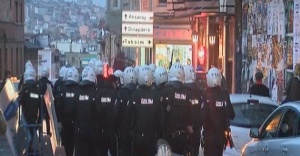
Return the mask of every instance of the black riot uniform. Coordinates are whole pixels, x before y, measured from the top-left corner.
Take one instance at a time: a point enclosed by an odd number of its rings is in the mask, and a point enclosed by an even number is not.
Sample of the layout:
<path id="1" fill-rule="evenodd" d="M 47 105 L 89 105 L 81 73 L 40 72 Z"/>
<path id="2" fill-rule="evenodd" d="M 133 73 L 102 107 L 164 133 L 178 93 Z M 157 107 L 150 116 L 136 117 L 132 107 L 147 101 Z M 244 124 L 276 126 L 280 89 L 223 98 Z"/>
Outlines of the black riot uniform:
<path id="1" fill-rule="evenodd" d="M 97 90 L 101 90 L 103 88 L 105 81 L 106 80 L 102 74 L 97 74 L 99 75 L 96 75 L 97 82 L 96 87 L 97 85 Z"/>
<path id="2" fill-rule="evenodd" d="M 79 82 L 79 87 L 77 91 L 76 90 L 75 99 L 76 101 L 74 102 L 75 106 L 75 120 L 74 118 L 75 124 L 75 155 L 78 156 L 89 156 L 94 155 L 95 150 L 99 147 L 95 147 L 94 140 L 92 132 L 94 132 L 95 126 L 95 121 L 94 117 L 95 113 L 96 105 L 95 99 L 97 90 L 94 82 L 83 80 L 80 84 Z"/>
<path id="3" fill-rule="evenodd" d="M 166 105 L 164 109 L 165 111 L 165 119 L 164 126 L 165 136 L 167 141 L 170 145 L 173 152 L 180 154 L 185 154 L 187 149 L 188 141 L 188 137 L 191 132 L 186 130 L 188 126 L 189 128 L 192 124 L 191 115 L 191 105 L 189 96 L 187 91 L 184 87 L 183 83 L 182 83 L 178 81 L 171 81 L 173 82 L 169 82 L 167 90 Z"/>
<path id="4" fill-rule="evenodd" d="M 133 156 L 151 156 L 155 155 L 156 151 L 156 143 L 158 139 L 158 135 L 162 133 L 162 112 L 161 105 L 162 97 L 157 94 L 156 92 L 146 85 L 142 85 L 137 90 L 133 92 L 131 98 L 132 108 L 132 121 L 131 128 L 133 136 Z"/>
<path id="5" fill-rule="evenodd" d="M 28 125 L 39 124 L 40 124 L 41 119 L 42 115 L 41 112 L 43 112 L 42 110 L 44 109 L 42 104 L 41 103 L 41 96 L 39 88 L 38 83 L 33 80 L 27 80 L 29 81 L 25 81 L 19 93 L 19 96 L 20 104 L 22 107 L 22 112 L 26 121 Z M 32 138 L 38 129 L 39 128 L 35 126 L 31 126 L 30 125 L 29 130 L 31 137 Z M 32 141 L 34 140 L 30 140 L 30 146 L 32 145 Z"/>
<path id="6" fill-rule="evenodd" d="M 75 81 L 67 80 L 64 87 L 62 88 L 61 92 L 61 96 L 59 96 L 57 101 L 58 101 L 57 105 L 58 105 L 60 109 L 56 112 L 57 114 L 57 119 L 58 121 L 61 125 L 61 136 L 62 144 L 65 148 L 66 154 L 68 156 L 73 156 L 74 146 L 74 131 L 75 129 L 74 124 L 75 102 L 76 104 L 75 94 L 78 89 L 78 85 Z"/>
<path id="7" fill-rule="evenodd" d="M 198 156 L 199 152 L 200 141 L 201 133 L 201 129 L 202 125 L 200 116 L 203 95 L 203 91 L 199 89 L 195 83 L 185 83 L 184 85 L 187 90 L 189 95 L 190 95 L 190 99 L 192 106 L 192 112 L 191 116 L 193 128 L 193 133 L 189 141 L 190 141 L 192 149 L 192 156 Z"/>
<path id="8" fill-rule="evenodd" d="M 53 87 L 53 88 L 54 104 L 56 112 L 59 112 L 57 111 L 61 110 L 58 105 L 57 99 L 58 99 L 61 93 L 61 91 L 64 86 L 65 80 L 64 82 L 63 77 L 59 77 L 56 81 Z"/>
<path id="9" fill-rule="evenodd" d="M 117 81 L 117 77 L 113 76 L 115 75 L 110 75 L 103 83 L 103 87 L 97 94 L 96 112 L 95 116 L 96 122 L 96 129 L 95 135 L 96 133 L 95 141 L 96 145 L 99 149 L 98 153 L 99 153 L 100 156 L 107 156 L 109 150 L 111 155 L 111 156 L 115 156 L 116 154 L 116 140 L 115 136 L 116 132 L 116 120 L 115 113 L 114 113 L 117 95 L 116 85 Z"/>
<path id="10" fill-rule="evenodd" d="M 131 154 L 132 143 L 130 135 L 130 131 L 131 115 L 132 107 L 130 103 L 129 102 L 132 92 L 136 90 L 137 86 L 133 83 L 131 83 L 121 87 L 118 93 L 116 108 L 115 112 L 117 117 L 117 133 L 119 136 L 118 142 L 119 144 L 119 155 L 122 156 L 130 156 Z"/>
<path id="11" fill-rule="evenodd" d="M 47 86 L 50 85 L 52 90 L 53 88 L 53 86 L 50 80 L 46 77 L 41 77 L 39 80 L 39 87 L 41 95 L 45 95 L 47 91 L 48 86 L 47 88 Z M 44 110 L 43 114 L 44 116 L 45 121 L 46 119 L 46 127 L 47 133 L 50 137 L 51 136 L 50 125 L 50 117 L 47 109 L 46 108 L 46 105 L 45 100 L 43 101 L 42 102 L 44 106 L 43 106 L 45 109 L 42 110 Z"/>
<path id="12" fill-rule="evenodd" d="M 211 88 L 207 88 L 204 92 L 204 106 L 201 110 L 201 118 L 203 121 L 204 155 L 222 156 L 223 152 L 224 145 L 226 145 L 228 140 L 225 135 L 225 131 L 229 129 L 229 119 L 234 119 L 235 115 L 233 108 L 231 104 L 228 91 L 222 90 L 220 86 Z"/>

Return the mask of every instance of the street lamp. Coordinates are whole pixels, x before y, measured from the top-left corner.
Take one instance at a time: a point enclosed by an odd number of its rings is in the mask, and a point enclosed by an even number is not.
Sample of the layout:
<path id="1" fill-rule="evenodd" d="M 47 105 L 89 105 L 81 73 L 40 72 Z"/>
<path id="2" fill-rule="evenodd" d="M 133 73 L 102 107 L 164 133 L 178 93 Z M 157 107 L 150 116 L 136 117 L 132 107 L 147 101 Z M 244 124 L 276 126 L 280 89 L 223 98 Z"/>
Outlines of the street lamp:
<path id="1" fill-rule="evenodd" d="M 197 43 L 199 39 L 198 33 L 195 31 L 193 31 L 192 35 L 192 39 L 193 43 Z"/>

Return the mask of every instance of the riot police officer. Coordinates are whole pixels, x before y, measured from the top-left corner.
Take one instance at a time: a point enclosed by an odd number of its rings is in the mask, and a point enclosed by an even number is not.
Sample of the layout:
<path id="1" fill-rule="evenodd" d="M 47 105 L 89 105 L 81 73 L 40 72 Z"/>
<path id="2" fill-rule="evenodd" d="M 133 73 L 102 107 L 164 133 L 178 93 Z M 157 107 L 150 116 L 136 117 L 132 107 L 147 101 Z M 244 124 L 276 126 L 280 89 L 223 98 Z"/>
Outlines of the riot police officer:
<path id="1" fill-rule="evenodd" d="M 118 78 L 117 89 L 118 90 L 122 87 L 123 83 L 123 72 L 121 70 L 117 70 L 112 74 L 114 75 Z"/>
<path id="2" fill-rule="evenodd" d="M 66 77 L 66 73 L 67 69 L 64 65 L 63 68 L 62 66 L 59 72 L 59 77 L 55 82 L 53 88 L 54 103 L 56 112 L 58 112 L 60 109 L 58 105 L 57 99 L 59 98 L 61 92 L 61 88 L 62 89 L 67 78 Z"/>
<path id="3" fill-rule="evenodd" d="M 162 111 L 160 103 L 162 99 L 152 88 L 153 78 L 154 78 L 153 73 L 149 67 L 146 65 L 140 68 L 138 79 L 139 89 L 133 92 L 131 98 L 132 110 L 132 116 L 133 116 L 131 129 L 133 133 L 133 156 L 151 156 L 155 155 L 156 151 L 156 142 L 158 139 L 158 134 L 162 134 Z"/>
<path id="4" fill-rule="evenodd" d="M 18 91 L 20 91 L 24 82 L 24 75 L 22 75 L 20 81 L 18 85 Z M 30 67 L 33 68 L 33 66 L 30 60 L 28 60 L 25 65 L 25 70 Z"/>
<path id="5" fill-rule="evenodd" d="M 193 132 L 192 128 L 191 113 L 191 105 L 188 93 L 183 84 L 184 80 L 184 68 L 180 63 L 176 62 L 171 67 L 169 71 L 169 79 L 167 91 L 166 103 L 166 107 L 164 107 L 165 113 L 165 117 L 164 128 L 166 140 L 169 142 L 172 150 L 173 151 L 178 154 L 185 154 L 188 152 L 187 149 L 188 142 L 187 137 Z"/>
<path id="6" fill-rule="evenodd" d="M 131 122 L 131 108 L 132 108 L 129 102 L 132 92 L 136 90 L 137 87 L 136 84 L 137 79 L 136 74 L 133 68 L 131 67 L 126 67 L 123 73 L 123 80 L 124 84 L 119 90 L 117 99 L 116 108 L 117 123 L 118 127 L 117 128 L 117 132 L 119 136 L 118 143 L 119 147 L 118 151 L 120 156 L 130 156 L 131 154 L 131 147 L 132 142 L 130 136 L 130 126 L 129 126 Z"/>
<path id="7" fill-rule="evenodd" d="M 73 156 L 74 146 L 74 129 L 75 131 L 74 122 L 74 112 L 76 99 L 74 98 L 75 94 L 78 89 L 79 74 L 77 69 L 74 67 L 70 67 L 72 68 L 67 69 L 67 80 L 64 85 L 64 86 L 61 90 L 61 95 L 59 96 L 58 103 L 60 110 L 57 111 L 57 119 L 61 127 L 61 134 L 62 144 L 65 148 L 66 154 L 68 156 Z"/>
<path id="8" fill-rule="evenodd" d="M 29 141 L 29 146 L 28 153 L 33 152 L 33 139 L 34 135 L 36 132 L 40 127 L 36 126 L 33 126 L 36 124 L 41 124 L 42 118 L 42 113 L 44 108 L 42 107 L 41 100 L 41 96 L 38 83 L 36 81 L 36 71 L 32 68 L 34 67 L 29 67 L 25 70 L 24 75 L 24 83 L 19 93 L 20 106 L 22 106 L 21 110 L 28 125 L 32 125 L 28 128 L 31 136 Z"/>
<path id="9" fill-rule="evenodd" d="M 188 90 L 188 94 L 190 95 L 190 98 L 192 106 L 192 113 L 191 115 L 192 117 L 193 133 L 189 139 L 190 139 L 191 147 L 191 152 L 192 156 L 198 156 L 199 152 L 199 148 L 200 142 L 201 133 L 200 133 L 202 125 L 201 122 L 200 115 L 202 100 L 203 92 L 197 86 L 195 82 L 196 78 L 196 75 L 194 70 L 192 66 L 190 65 L 186 65 L 184 66 L 185 76 L 185 81 L 184 85 L 187 90 Z"/>
<path id="10" fill-rule="evenodd" d="M 102 72 L 103 72 L 103 65 L 102 61 L 98 60 L 97 61 L 96 59 L 95 64 L 93 68 L 95 72 L 96 76 L 96 85 L 98 90 L 101 90 L 104 84 L 105 79 Z"/>
<path id="11" fill-rule="evenodd" d="M 212 156 L 222 156 L 224 146 L 226 146 L 228 141 L 227 137 L 225 136 L 225 132 L 228 132 L 229 124 L 229 119 L 234 119 L 235 115 L 233 108 L 230 101 L 229 94 L 227 91 L 221 89 L 222 76 L 217 68 L 211 68 L 206 75 L 208 88 L 204 92 L 203 99 L 204 97 L 204 104 L 201 110 L 201 118 L 203 121 L 203 125 L 204 155 Z"/>
<path id="12" fill-rule="evenodd" d="M 102 89 L 98 91 L 96 101 L 96 112 L 95 116 L 96 122 L 96 132 L 95 143 L 96 145 L 99 149 L 100 156 L 107 156 L 109 150 L 111 156 L 116 156 L 116 141 L 115 137 L 116 131 L 116 117 L 114 116 L 115 104 L 117 96 L 117 92 L 116 87 L 118 79 L 117 77 L 113 75 L 109 75 L 108 77 L 103 84 Z"/>
<path id="13" fill-rule="evenodd" d="M 50 74 L 50 70 L 49 67 L 45 66 L 43 66 L 41 70 L 41 75 L 39 76 L 41 76 L 39 80 L 39 87 L 40 93 L 43 97 L 45 95 L 48 89 L 48 86 L 50 86 L 52 92 L 53 86 L 51 82 L 48 78 Z M 46 121 L 46 125 L 47 135 L 51 136 L 52 135 L 50 129 L 50 118 L 49 113 L 46 106 L 45 100 L 43 98 L 42 102 L 44 106 L 42 107 L 44 107 L 43 111 L 44 109 L 43 116 L 44 114 L 44 118 Z"/>
<path id="14" fill-rule="evenodd" d="M 95 124 L 94 113 L 95 115 L 96 104 L 95 100 L 96 94 L 96 84 L 95 86 L 96 76 L 94 70 L 90 67 L 88 66 L 83 69 L 82 74 L 82 82 L 79 83 L 79 87 L 75 95 L 75 100 L 74 105 L 75 103 L 75 120 L 74 118 L 75 124 L 75 155 L 78 156 L 88 155 L 93 155 L 95 150 L 97 149 L 93 141 L 93 137 L 92 132 L 94 132 Z"/>

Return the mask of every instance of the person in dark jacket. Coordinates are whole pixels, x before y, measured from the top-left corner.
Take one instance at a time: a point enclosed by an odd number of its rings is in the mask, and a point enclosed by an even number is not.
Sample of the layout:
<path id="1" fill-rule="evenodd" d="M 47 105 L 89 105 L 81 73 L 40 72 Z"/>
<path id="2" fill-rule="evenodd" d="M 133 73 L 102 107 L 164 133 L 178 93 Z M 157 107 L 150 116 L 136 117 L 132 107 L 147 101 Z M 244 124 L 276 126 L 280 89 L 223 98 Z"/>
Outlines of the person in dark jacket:
<path id="1" fill-rule="evenodd" d="M 28 127 L 29 133 L 31 135 L 29 138 L 29 147 L 27 153 L 30 154 L 33 152 L 33 137 L 35 137 L 35 135 L 34 135 L 40 127 L 36 124 L 40 124 L 42 120 L 42 115 L 43 109 L 45 109 L 41 103 L 41 96 L 38 83 L 36 81 L 36 74 L 35 70 L 31 67 L 30 67 L 25 70 L 24 75 L 24 83 L 19 93 L 19 98 L 20 106 L 22 106 L 21 110 L 23 115 L 26 122 L 31 127 Z"/>
<path id="2" fill-rule="evenodd" d="M 54 85 L 53 88 L 54 104 L 56 112 L 60 111 L 62 109 L 60 108 L 59 108 L 57 100 L 57 98 L 58 100 L 61 93 L 61 91 L 64 86 L 64 84 L 67 78 L 66 77 L 66 73 L 67 69 L 64 65 L 63 68 L 62 66 L 59 72 L 59 78 L 56 80 Z"/>
<path id="3" fill-rule="evenodd" d="M 187 139 L 193 132 L 192 125 L 192 121 L 191 117 L 192 111 L 191 103 L 189 95 L 183 84 L 184 80 L 184 68 L 180 63 L 176 62 L 171 67 L 169 71 L 169 80 L 167 89 L 166 104 L 164 108 L 165 112 L 164 128 L 166 141 L 169 143 L 173 152 L 182 155 L 186 154 L 190 152 L 188 149 L 189 144 Z"/>
<path id="4" fill-rule="evenodd" d="M 204 103 L 201 106 L 201 119 L 203 123 L 203 135 L 204 151 L 204 155 L 213 156 L 222 156 L 224 148 L 227 144 L 228 138 L 225 134 L 229 129 L 229 119 L 233 120 L 235 116 L 235 112 L 234 111 L 229 97 L 229 93 L 225 90 L 222 90 L 221 86 L 221 82 L 222 76 L 217 68 L 211 68 L 206 75 L 207 79 L 207 84 L 208 88 L 204 91 L 203 98 Z"/>
<path id="5" fill-rule="evenodd" d="M 188 94 L 189 94 L 191 98 L 192 110 L 192 115 L 191 113 L 192 118 L 193 132 L 192 137 L 190 138 L 192 154 L 190 155 L 194 156 L 198 156 L 199 152 L 200 141 L 201 135 L 201 129 L 202 125 L 200 115 L 201 117 L 200 111 L 201 113 L 201 108 L 203 92 L 197 86 L 195 82 L 196 78 L 196 75 L 192 66 L 190 65 L 186 65 L 185 67 L 184 65 L 185 77 L 185 81 L 184 85 L 187 90 L 188 90 Z"/>
<path id="6" fill-rule="evenodd" d="M 20 91 L 24 82 L 24 75 L 22 75 L 20 81 L 18 85 L 18 91 Z M 25 70 L 30 67 L 33 68 L 33 66 L 30 60 L 28 60 L 25 65 Z"/>
<path id="7" fill-rule="evenodd" d="M 162 110 L 161 108 L 162 96 L 160 96 L 152 89 L 153 79 L 153 73 L 151 69 L 146 65 L 145 65 L 140 68 L 139 76 L 138 74 L 138 80 L 139 88 L 132 93 L 131 100 L 131 104 L 133 108 L 132 115 L 132 119 L 131 128 L 133 136 L 133 156 L 152 156 L 156 154 L 156 143 L 158 139 L 158 135 L 162 133 Z"/>
<path id="8" fill-rule="evenodd" d="M 115 112 L 117 117 L 117 135 L 119 136 L 118 141 L 119 145 L 118 154 L 121 156 L 130 156 L 132 152 L 132 140 L 130 136 L 130 127 L 132 112 L 132 106 L 129 102 L 132 92 L 136 90 L 137 86 L 136 84 L 137 78 L 134 69 L 131 67 L 126 67 L 126 68 L 123 73 L 123 81 L 124 85 L 122 86 L 118 92 L 117 102 L 116 103 L 116 108 Z"/>
<path id="9" fill-rule="evenodd" d="M 291 101 L 299 101 L 300 99 L 300 94 L 299 96 L 300 88 L 300 64 L 298 64 L 300 63 L 296 64 L 294 68 L 294 72 L 292 78 L 287 82 L 286 87 L 287 98 L 286 102 Z"/>
<path id="10" fill-rule="evenodd" d="M 88 156 L 95 155 L 95 151 L 100 147 L 96 147 L 93 136 L 93 132 L 95 131 L 95 123 L 96 119 L 94 118 L 96 107 L 96 93 L 97 91 L 95 83 L 96 79 L 96 76 L 94 70 L 90 67 L 88 66 L 83 69 L 82 74 L 82 82 L 79 83 L 79 87 L 75 95 L 75 103 L 74 101 L 75 107 L 74 115 L 75 127 L 75 155 L 78 156 Z"/>
<path id="11" fill-rule="evenodd" d="M 268 97 L 270 97 L 269 88 L 265 86 L 262 82 L 263 74 L 262 72 L 258 71 L 257 73 L 256 71 L 255 78 L 255 83 L 254 85 L 250 87 L 249 93 L 255 95 L 263 96 Z"/>
<path id="12" fill-rule="evenodd" d="M 116 87 L 118 79 L 117 77 L 113 75 L 109 75 L 107 79 L 103 82 L 102 89 L 98 91 L 96 101 L 96 112 L 95 116 L 96 122 L 96 130 L 95 135 L 96 133 L 95 142 L 97 147 L 99 147 L 99 152 L 98 152 L 100 156 L 107 156 L 109 151 L 111 156 L 116 156 L 116 125 L 116 121 L 115 112 L 114 114 L 116 100 L 117 96 L 117 92 Z"/>
<path id="13" fill-rule="evenodd" d="M 77 69 L 74 67 L 67 69 L 67 80 L 64 84 L 64 86 L 61 90 L 61 94 L 58 98 L 58 103 L 60 110 L 56 111 L 58 123 L 60 124 L 61 128 L 61 136 L 62 144 L 65 148 L 66 154 L 68 156 L 73 156 L 74 146 L 74 133 L 75 129 L 74 124 L 74 117 L 75 105 L 76 99 L 74 98 L 77 90 L 78 90 L 79 73 Z"/>

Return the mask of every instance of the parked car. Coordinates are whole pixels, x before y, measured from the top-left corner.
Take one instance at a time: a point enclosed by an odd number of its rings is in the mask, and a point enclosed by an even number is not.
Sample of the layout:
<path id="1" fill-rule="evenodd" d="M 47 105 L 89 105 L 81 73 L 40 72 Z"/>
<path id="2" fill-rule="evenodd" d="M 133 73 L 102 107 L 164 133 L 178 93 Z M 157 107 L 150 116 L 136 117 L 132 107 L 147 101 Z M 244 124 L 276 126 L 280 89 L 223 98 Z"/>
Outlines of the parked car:
<path id="1" fill-rule="evenodd" d="M 242 152 L 242 156 L 248 156 L 252 155 L 259 156 L 280 156 L 284 155 L 293 156 L 298 156 L 300 152 L 300 101 L 296 102 L 289 102 L 280 106 L 274 111 L 271 114 L 264 122 L 260 128 L 251 128 L 250 133 L 250 137 L 253 138 L 250 142 L 246 144 Z"/>
<path id="2" fill-rule="evenodd" d="M 231 134 L 232 136 L 235 147 L 231 149 L 231 148 L 227 147 L 223 155 L 226 156 L 240 156 L 242 152 L 242 149 L 246 143 L 247 143 L 252 140 L 251 139 L 249 135 L 249 132 L 250 128 L 255 127 L 260 127 L 260 126 L 264 121 L 279 105 L 270 98 L 266 97 L 259 96 L 247 94 L 232 94 L 231 93 L 230 98 L 233 108 L 235 112 L 235 119 L 230 121 Z"/>

